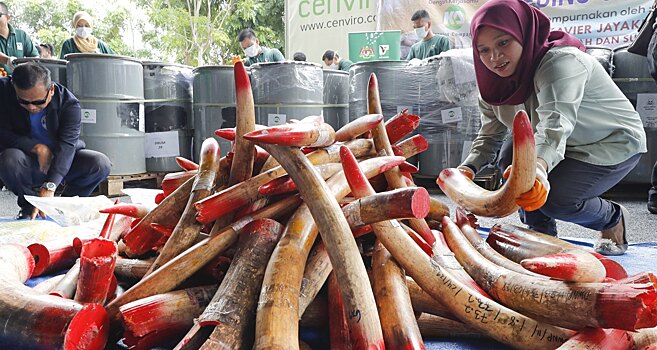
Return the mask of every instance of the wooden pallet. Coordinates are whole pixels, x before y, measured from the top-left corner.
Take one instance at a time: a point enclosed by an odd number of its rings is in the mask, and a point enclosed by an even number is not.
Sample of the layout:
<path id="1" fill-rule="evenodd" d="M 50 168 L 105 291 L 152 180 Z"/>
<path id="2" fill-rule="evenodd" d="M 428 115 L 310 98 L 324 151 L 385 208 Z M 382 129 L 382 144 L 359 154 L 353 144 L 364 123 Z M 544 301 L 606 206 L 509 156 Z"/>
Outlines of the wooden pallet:
<path id="1" fill-rule="evenodd" d="M 111 175 L 103 182 L 99 186 L 99 194 L 105 195 L 109 197 L 124 195 L 122 191 L 125 184 L 130 184 L 139 185 L 139 187 L 148 188 L 160 188 L 163 179 L 166 174 L 165 172 L 148 172 L 146 173 L 127 175 Z"/>

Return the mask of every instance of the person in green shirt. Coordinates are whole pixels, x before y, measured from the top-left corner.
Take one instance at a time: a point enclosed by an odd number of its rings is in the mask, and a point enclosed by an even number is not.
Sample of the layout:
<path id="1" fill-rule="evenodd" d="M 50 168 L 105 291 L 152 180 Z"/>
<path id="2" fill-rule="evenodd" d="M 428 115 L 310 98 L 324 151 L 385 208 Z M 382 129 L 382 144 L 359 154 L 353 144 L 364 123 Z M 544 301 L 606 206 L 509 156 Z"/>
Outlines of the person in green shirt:
<path id="1" fill-rule="evenodd" d="M 410 19 L 413 23 L 413 27 L 416 34 L 420 40 L 411 46 L 410 51 L 406 59 L 409 60 L 416 58 L 417 59 L 424 59 L 428 57 L 434 56 L 450 49 L 450 44 L 449 39 L 445 36 L 432 33 L 432 23 L 429 15 L 426 10 L 417 10 Z"/>
<path id="2" fill-rule="evenodd" d="M 350 60 L 341 58 L 338 53 L 332 50 L 326 50 L 322 57 L 322 61 L 324 62 L 328 69 L 337 69 L 342 71 L 346 71 L 348 72 L 350 68 L 353 64 Z"/>
<path id="3" fill-rule="evenodd" d="M 260 43 L 256 36 L 255 32 L 251 28 L 246 28 L 239 33 L 238 40 L 247 57 L 244 63 L 245 66 L 250 66 L 256 63 L 267 62 L 275 62 L 284 61 L 285 59 L 281 52 L 275 48 L 271 49 L 260 45 Z"/>
<path id="4" fill-rule="evenodd" d="M 37 48 L 33 44 L 30 38 L 23 30 L 15 28 L 9 24 L 11 17 L 9 13 L 7 5 L 3 2 L 0 2 L 0 68 L 4 70 L 7 74 L 11 74 L 13 67 L 11 63 L 15 58 L 32 57 L 38 57 L 39 55 Z"/>
<path id="5" fill-rule="evenodd" d="M 114 54 L 114 51 L 106 44 L 101 40 L 92 35 L 93 23 L 93 19 L 86 11 L 79 11 L 73 16 L 72 25 L 75 31 L 74 36 L 63 42 L 60 54 L 60 58 L 64 59 L 67 54 L 72 53 L 91 53 Z"/>

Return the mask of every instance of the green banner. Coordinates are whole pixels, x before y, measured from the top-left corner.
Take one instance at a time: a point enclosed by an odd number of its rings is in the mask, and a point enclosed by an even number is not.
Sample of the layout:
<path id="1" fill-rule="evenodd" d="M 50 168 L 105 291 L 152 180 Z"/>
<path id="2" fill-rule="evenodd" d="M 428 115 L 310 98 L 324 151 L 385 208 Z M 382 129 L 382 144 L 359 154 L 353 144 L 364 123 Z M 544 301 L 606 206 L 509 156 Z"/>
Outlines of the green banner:
<path id="1" fill-rule="evenodd" d="M 400 60 L 400 45 L 401 31 L 397 30 L 392 30 L 388 31 L 351 32 L 348 34 L 349 44 L 349 59 L 353 62 L 384 60 Z"/>

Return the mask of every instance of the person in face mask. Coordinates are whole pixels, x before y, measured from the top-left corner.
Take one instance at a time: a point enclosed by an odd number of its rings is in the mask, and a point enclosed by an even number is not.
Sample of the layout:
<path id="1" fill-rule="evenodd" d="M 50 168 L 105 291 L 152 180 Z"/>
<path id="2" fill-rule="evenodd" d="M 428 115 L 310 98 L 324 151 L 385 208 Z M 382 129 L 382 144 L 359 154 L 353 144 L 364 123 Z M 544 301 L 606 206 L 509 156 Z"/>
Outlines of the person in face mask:
<path id="1" fill-rule="evenodd" d="M 7 6 L 4 2 L 0 2 L 0 76 L 12 73 L 13 65 L 13 60 L 17 58 L 30 57 L 38 57 L 39 54 L 37 49 L 26 32 L 17 28 L 10 24 L 12 17 Z"/>
<path id="2" fill-rule="evenodd" d="M 73 53 L 91 53 L 114 54 L 114 51 L 105 43 L 102 40 L 98 39 L 92 34 L 93 30 L 93 19 L 86 11 L 79 11 L 74 16 L 72 22 L 71 21 L 74 31 L 74 35 L 63 43 L 60 54 L 60 58 L 64 59 L 66 54 Z"/>
<path id="3" fill-rule="evenodd" d="M 432 23 L 429 14 L 426 10 L 418 10 L 413 15 L 411 19 L 415 33 L 420 40 L 417 43 L 413 44 L 407 57 L 406 58 L 407 60 L 416 59 L 424 59 L 428 57 L 434 56 L 450 49 L 450 44 L 449 39 L 445 36 L 432 33 Z"/>
<path id="4" fill-rule="evenodd" d="M 346 59 L 341 58 L 338 53 L 332 50 L 326 50 L 322 57 L 322 60 L 325 64 L 327 69 L 334 69 L 348 72 L 353 62 Z"/>
<path id="5" fill-rule="evenodd" d="M 281 52 L 275 48 L 271 49 L 260 45 L 255 33 L 252 29 L 246 28 L 239 33 L 238 40 L 247 58 L 244 63 L 245 66 L 250 66 L 253 64 L 263 62 L 275 62 L 284 61 L 285 59 Z"/>

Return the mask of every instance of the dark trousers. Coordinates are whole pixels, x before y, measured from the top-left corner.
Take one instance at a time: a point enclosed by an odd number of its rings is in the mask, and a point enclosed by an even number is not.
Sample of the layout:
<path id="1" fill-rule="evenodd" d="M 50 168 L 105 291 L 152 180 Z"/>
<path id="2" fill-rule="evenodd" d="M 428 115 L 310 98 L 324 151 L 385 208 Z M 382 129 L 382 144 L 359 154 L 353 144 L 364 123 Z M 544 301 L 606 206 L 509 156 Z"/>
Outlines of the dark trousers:
<path id="1" fill-rule="evenodd" d="M 0 178 L 8 189 L 18 196 L 18 204 L 21 208 L 28 209 L 32 208 L 31 204 L 25 200 L 24 195 L 37 195 L 33 188 L 41 186 L 46 180 L 46 175 L 40 171 L 36 154 L 27 154 L 18 148 L 9 148 L 0 153 Z M 108 157 L 100 152 L 85 149 L 81 149 L 76 152 L 69 171 L 62 180 L 65 184 L 62 196 L 89 196 L 98 185 L 107 178 L 111 169 L 111 163 Z"/>
<path id="2" fill-rule="evenodd" d="M 554 167 L 547 176 L 551 186 L 547 200 L 543 207 L 535 211 L 519 210 L 521 221 L 532 229 L 553 236 L 557 235 L 556 219 L 578 224 L 584 227 L 599 231 L 615 226 L 620 220 L 621 212 L 620 208 L 608 200 L 599 197 L 623 179 L 636 165 L 642 154 L 638 154 L 619 164 L 611 166 L 602 166 L 585 163 L 574 159 L 566 158 Z M 498 164 L 503 171 L 512 162 L 512 143 L 508 141 L 504 143 L 500 155 L 500 159 Z"/>

